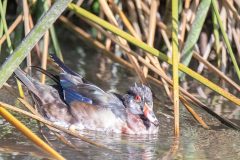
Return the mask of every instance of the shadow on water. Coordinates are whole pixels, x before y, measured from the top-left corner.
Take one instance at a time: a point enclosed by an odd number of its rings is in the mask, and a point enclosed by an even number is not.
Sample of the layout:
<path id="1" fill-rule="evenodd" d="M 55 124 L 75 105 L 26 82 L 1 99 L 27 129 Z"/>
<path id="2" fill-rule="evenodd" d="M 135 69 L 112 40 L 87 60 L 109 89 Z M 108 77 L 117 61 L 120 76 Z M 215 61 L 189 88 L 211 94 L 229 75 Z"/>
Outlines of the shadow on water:
<path id="1" fill-rule="evenodd" d="M 45 128 L 44 132 L 48 139 L 61 154 L 68 159 L 142 159 L 146 160 L 151 159 L 161 159 L 165 160 L 173 158 L 174 159 L 240 159 L 240 136 L 239 132 L 228 129 L 221 126 L 219 128 L 219 123 L 204 113 L 198 112 L 210 125 L 216 128 L 212 130 L 206 130 L 200 127 L 192 118 L 186 110 L 182 107 L 181 112 L 181 131 L 180 144 L 178 150 L 174 150 L 174 142 L 172 126 L 173 126 L 173 119 L 169 116 L 165 116 L 173 113 L 166 106 L 170 105 L 162 90 L 156 89 L 152 86 L 154 92 L 160 101 L 155 100 L 155 109 L 161 125 L 159 134 L 146 136 L 108 134 L 85 131 L 82 134 L 90 139 L 105 145 L 119 153 L 111 152 L 101 149 L 95 147 L 72 137 L 67 138 L 79 149 L 77 151 L 61 143 Z M 98 85 L 106 90 L 117 90 L 122 93 L 126 91 L 129 85 L 133 84 L 138 79 L 128 71 L 116 64 L 112 65 L 96 50 L 91 48 L 87 43 L 79 39 L 74 38 L 70 33 L 64 30 L 66 37 L 60 41 L 64 55 L 65 63 L 74 70 L 85 76 L 90 81 Z M 42 152 L 0 117 L 0 159 L 41 159 L 49 156 Z M 5 90 L 1 88 L 0 100 L 11 104 L 18 105 L 14 98 Z M 19 116 L 19 119 L 29 126 L 38 134 L 38 127 L 35 121 L 30 121 L 26 117 Z M 175 156 L 171 157 L 172 152 L 175 151 Z M 239 120 L 239 111 L 236 114 Z M 236 116 L 230 115 L 236 119 Z"/>

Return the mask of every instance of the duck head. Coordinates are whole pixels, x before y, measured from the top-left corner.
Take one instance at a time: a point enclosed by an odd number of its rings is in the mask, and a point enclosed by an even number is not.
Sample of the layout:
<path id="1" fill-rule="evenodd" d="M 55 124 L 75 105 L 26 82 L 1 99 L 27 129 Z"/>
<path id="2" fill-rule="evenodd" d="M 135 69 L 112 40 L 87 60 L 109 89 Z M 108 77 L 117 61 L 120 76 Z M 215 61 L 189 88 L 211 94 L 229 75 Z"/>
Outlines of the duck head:
<path id="1" fill-rule="evenodd" d="M 139 115 L 142 119 L 143 121 L 147 122 L 147 121 L 157 126 L 159 125 L 159 123 L 153 111 L 153 102 L 152 93 L 149 87 L 146 86 L 142 84 L 143 85 L 137 85 L 135 82 L 135 85 L 130 87 L 127 93 L 123 97 L 123 102 L 125 106 L 132 114 Z"/>

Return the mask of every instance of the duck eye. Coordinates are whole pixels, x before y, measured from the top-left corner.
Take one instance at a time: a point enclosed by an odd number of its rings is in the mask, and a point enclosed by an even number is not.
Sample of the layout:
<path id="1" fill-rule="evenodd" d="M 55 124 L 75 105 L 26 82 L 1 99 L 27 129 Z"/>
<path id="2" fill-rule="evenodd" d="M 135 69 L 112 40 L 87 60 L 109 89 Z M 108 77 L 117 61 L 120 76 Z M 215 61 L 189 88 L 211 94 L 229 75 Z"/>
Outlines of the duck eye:
<path id="1" fill-rule="evenodd" d="M 138 94 L 136 97 L 135 95 L 135 100 L 139 102 L 141 101 L 141 98 Z"/>

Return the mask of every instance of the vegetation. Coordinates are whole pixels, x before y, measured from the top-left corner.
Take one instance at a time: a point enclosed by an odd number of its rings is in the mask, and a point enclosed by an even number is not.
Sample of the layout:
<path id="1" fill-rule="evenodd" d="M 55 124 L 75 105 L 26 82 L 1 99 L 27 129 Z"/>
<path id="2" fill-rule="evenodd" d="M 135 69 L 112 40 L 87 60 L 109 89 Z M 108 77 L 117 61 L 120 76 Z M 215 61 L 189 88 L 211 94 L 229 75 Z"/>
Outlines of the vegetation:
<path id="1" fill-rule="evenodd" d="M 192 1 L 188 0 L 174 0 L 170 1 L 156 0 L 131 0 L 127 1 L 121 0 L 96 0 L 86 1 L 80 0 L 71 2 L 71 0 L 64 1 L 64 0 L 53 1 L 49 0 L 26 0 L 13 2 L 5 0 L 0 0 L 0 13 L 1 17 L 0 30 L 0 46 L 1 56 L 8 55 L 6 60 L 1 64 L 0 71 L 0 87 L 6 86 L 6 82 L 18 66 L 26 59 L 27 67 L 40 65 L 43 69 L 47 69 L 47 59 L 49 51 L 51 47 L 62 60 L 65 54 L 61 52 L 61 47 L 58 42 L 59 35 L 56 34 L 54 22 L 70 30 L 78 36 L 88 41 L 105 55 L 112 60 L 137 74 L 141 83 L 152 84 L 156 87 L 163 86 L 169 99 L 174 104 L 175 128 L 176 137 L 179 135 L 179 100 L 200 124 L 205 128 L 210 128 L 196 112 L 193 107 L 198 107 L 203 109 L 229 127 L 236 129 L 240 129 L 240 127 L 229 120 L 219 115 L 209 108 L 208 104 L 193 96 L 189 90 L 188 84 L 191 78 L 200 82 L 198 89 L 199 93 L 199 97 L 208 97 L 201 91 L 208 87 L 212 91 L 226 98 L 225 100 L 233 103 L 236 107 L 240 107 L 240 72 L 239 68 L 240 60 L 240 31 L 239 27 L 240 19 L 240 3 L 236 0 L 225 1 L 209 0 L 196 0 Z M 107 149 L 107 147 L 87 139 L 73 132 L 54 125 L 44 119 L 24 99 L 18 99 L 33 113 L 27 113 L 15 107 L 3 103 L 1 106 L 31 117 L 39 121 L 48 125 L 50 129 L 56 128 L 94 145 Z M 43 74 L 40 81 L 45 82 L 45 77 Z M 31 75 L 31 69 L 27 68 L 29 73 Z M 42 43 L 43 47 L 38 46 Z M 21 91 L 20 84 L 18 89 Z M 25 95 L 20 92 L 22 97 Z"/>

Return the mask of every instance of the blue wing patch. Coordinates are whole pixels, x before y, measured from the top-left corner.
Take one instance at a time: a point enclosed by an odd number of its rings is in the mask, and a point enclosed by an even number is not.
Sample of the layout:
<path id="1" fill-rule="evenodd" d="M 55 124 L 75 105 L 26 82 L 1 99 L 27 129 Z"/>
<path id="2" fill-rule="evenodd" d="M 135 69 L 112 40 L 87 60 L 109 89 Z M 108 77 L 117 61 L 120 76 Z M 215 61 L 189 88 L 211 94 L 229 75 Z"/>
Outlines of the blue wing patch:
<path id="1" fill-rule="evenodd" d="M 71 102 L 74 101 L 78 101 L 91 104 L 93 103 L 91 99 L 88 98 L 83 96 L 77 92 L 76 92 L 74 88 L 77 85 L 75 84 L 70 80 L 66 79 L 60 79 L 61 86 L 63 90 L 64 100 L 70 105 Z"/>
<path id="2" fill-rule="evenodd" d="M 70 105 L 72 101 L 78 101 L 91 104 L 93 103 L 91 99 L 88 98 L 81 95 L 75 91 L 71 89 L 67 88 L 65 88 L 63 89 L 64 99 L 66 102 L 67 103 Z"/>

